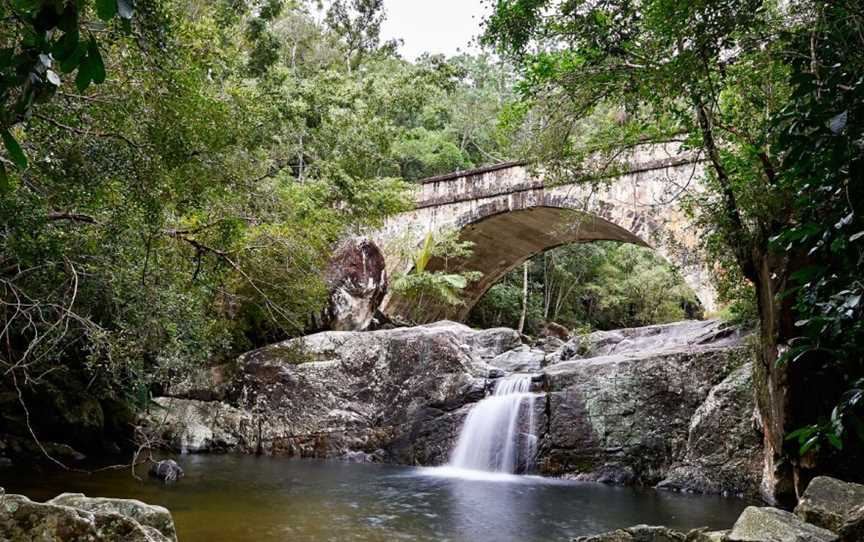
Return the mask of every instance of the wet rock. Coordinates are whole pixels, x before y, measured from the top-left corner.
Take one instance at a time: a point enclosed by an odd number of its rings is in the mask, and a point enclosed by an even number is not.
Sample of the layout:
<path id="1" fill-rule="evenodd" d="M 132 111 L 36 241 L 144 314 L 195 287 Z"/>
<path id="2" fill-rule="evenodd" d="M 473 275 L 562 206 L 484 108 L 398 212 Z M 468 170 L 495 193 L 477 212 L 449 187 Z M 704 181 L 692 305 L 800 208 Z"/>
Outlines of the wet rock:
<path id="1" fill-rule="evenodd" d="M 706 324 L 681 323 L 682 330 L 670 325 L 649 331 L 658 349 L 629 350 L 588 358 L 560 362 L 544 368 L 545 387 L 548 391 L 548 427 L 540 442 L 540 473 L 584 480 L 618 484 L 653 485 L 674 474 L 669 486 L 704 492 L 755 494 L 761 472 L 761 442 L 748 421 L 753 410 L 753 398 L 749 392 L 748 351 L 740 342 L 719 341 L 700 345 L 668 346 L 683 336 L 703 335 Z M 732 433 L 736 441 L 716 446 L 716 439 L 727 438 Z M 628 330 L 620 335 L 642 336 L 643 332 Z"/>
<path id="2" fill-rule="evenodd" d="M 161 460 L 150 466 L 149 473 L 150 476 L 168 483 L 173 483 L 180 480 L 184 475 L 183 469 L 173 460 Z"/>
<path id="3" fill-rule="evenodd" d="M 684 542 L 688 537 L 684 533 L 662 526 L 637 525 L 636 526 L 591 536 L 585 536 L 574 538 L 572 542 Z"/>
<path id="4" fill-rule="evenodd" d="M 33 502 L 22 495 L 0 495 L 0 534 L 3 540 L 20 541 L 88 542 L 176 542 L 176 534 L 170 513 L 163 507 L 148 505 L 139 501 L 120 499 L 98 499 L 88 498 L 80 494 L 64 494 L 46 503 Z"/>
<path id="5" fill-rule="evenodd" d="M 838 534 L 843 542 L 864 541 L 864 485 L 849 483 L 830 477 L 821 476 L 813 479 L 802 496 L 795 510 L 795 514 L 807 522 L 832 531 Z"/>
<path id="6" fill-rule="evenodd" d="M 838 536 L 830 531 L 805 522 L 796 515 L 786 511 L 774 508 L 750 506 L 741 514 L 728 537 L 728 542 L 834 542 L 839 540 Z"/>
<path id="7" fill-rule="evenodd" d="M 521 347 L 508 351 L 493 358 L 488 363 L 493 366 L 509 372 L 535 372 L 540 370 L 546 355 L 542 350 L 533 349 L 526 345 L 521 346 Z"/>
<path id="8" fill-rule="evenodd" d="M 478 331 L 454 322 L 441 322 L 426 326 L 367 332 L 325 332 L 273 345 L 240 356 L 232 391 L 223 403 L 161 398 L 156 401 L 167 409 L 155 412 L 151 423 L 163 426 L 161 433 L 175 448 L 190 451 L 230 451 L 338 459 L 350 451 L 370 453 L 383 448 L 388 461 L 429 464 L 444 463 L 466 412 L 462 407 L 485 397 L 488 377 L 498 370 L 485 362 L 518 345 L 518 336 L 513 330 L 501 329 Z"/>
<path id="9" fill-rule="evenodd" d="M 697 408 L 690 421 L 684 457 L 673 465 L 664 480 L 658 484 L 658 488 L 708 493 L 721 493 L 752 496 L 758 495 L 761 478 L 762 459 L 761 436 L 754 427 L 753 410 L 752 365 L 748 362 L 734 371 L 710 391 L 704 402 Z"/>
<path id="10" fill-rule="evenodd" d="M 336 248 L 325 272 L 325 281 L 330 291 L 328 305 L 322 314 L 317 328 L 344 331 L 360 331 L 369 329 L 377 310 L 387 293 L 388 283 L 384 255 L 374 242 L 364 237 L 356 237 L 344 241 Z"/>

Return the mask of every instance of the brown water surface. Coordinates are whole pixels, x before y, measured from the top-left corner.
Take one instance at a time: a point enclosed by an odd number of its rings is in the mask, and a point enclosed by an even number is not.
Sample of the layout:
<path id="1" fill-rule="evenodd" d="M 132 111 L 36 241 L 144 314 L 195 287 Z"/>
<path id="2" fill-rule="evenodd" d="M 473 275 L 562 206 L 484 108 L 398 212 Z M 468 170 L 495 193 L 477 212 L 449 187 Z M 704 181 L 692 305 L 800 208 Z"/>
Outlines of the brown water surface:
<path id="1" fill-rule="evenodd" d="M 666 525 L 686 530 L 694 527 L 729 528 L 746 503 L 735 499 L 609 487 L 598 484 L 560 481 L 535 477 L 499 476 L 468 476 L 454 471 L 381 465 L 224 455 L 177 457 L 187 476 L 174 486 L 165 486 L 154 480 L 136 481 L 127 470 L 88 474 L 60 472 L 36 472 L 13 468 L 0 469 L 0 485 L 10 493 L 22 493 L 35 500 L 46 500 L 62 492 L 81 492 L 91 496 L 134 498 L 168 507 L 175 518 L 180 542 L 396 541 L 525 542 L 557 541 L 641 523 Z"/>

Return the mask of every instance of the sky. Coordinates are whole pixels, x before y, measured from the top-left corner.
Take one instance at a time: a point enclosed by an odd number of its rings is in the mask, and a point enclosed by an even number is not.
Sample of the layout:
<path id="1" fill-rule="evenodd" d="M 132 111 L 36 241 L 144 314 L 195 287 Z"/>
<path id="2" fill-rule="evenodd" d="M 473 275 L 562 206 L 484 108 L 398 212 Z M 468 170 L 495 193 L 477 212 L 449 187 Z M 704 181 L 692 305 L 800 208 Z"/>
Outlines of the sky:
<path id="1" fill-rule="evenodd" d="M 480 33 L 480 23 L 490 7 L 488 2 L 484 4 L 479 0 L 385 0 L 384 4 L 387 11 L 387 18 L 382 29 L 382 39 L 400 38 L 405 41 L 400 51 L 405 59 L 413 61 L 424 52 L 439 53 L 450 56 L 462 51 L 477 52 L 477 46 L 469 46 L 469 42 Z"/>

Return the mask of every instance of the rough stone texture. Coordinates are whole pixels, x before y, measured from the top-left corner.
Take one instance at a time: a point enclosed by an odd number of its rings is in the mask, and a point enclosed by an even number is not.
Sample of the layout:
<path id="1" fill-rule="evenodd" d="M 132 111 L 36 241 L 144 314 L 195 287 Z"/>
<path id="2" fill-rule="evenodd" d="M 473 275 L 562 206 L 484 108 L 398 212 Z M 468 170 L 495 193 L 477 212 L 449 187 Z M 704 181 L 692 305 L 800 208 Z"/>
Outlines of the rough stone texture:
<path id="1" fill-rule="evenodd" d="M 853 542 L 864 541 L 864 485 L 849 483 L 833 478 L 821 476 L 813 479 L 802 496 L 795 510 L 795 514 L 807 522 L 837 533 L 844 542 Z"/>
<path id="2" fill-rule="evenodd" d="M 697 467 L 701 479 L 678 479 L 677 487 L 693 491 L 751 493 L 760 475 L 760 465 L 739 460 L 759 455 L 759 439 L 745 439 L 738 443 L 749 448 L 721 453 L 704 440 L 712 427 L 724 434 L 743 426 L 742 412 L 752 412 L 752 402 L 743 383 L 738 382 L 746 372 L 747 349 L 736 342 L 705 342 L 699 345 L 681 346 L 678 338 L 698 328 L 703 330 L 718 324 L 700 323 L 665 327 L 663 334 L 652 333 L 654 349 L 644 340 L 638 347 L 634 344 L 618 346 L 606 336 L 600 341 L 593 339 L 591 348 L 612 354 L 560 362 L 545 369 L 550 415 L 548 428 L 541 442 L 541 471 L 547 474 L 572 476 L 578 479 L 616 483 L 656 484 L 677 468 Z M 647 331 L 625 330 L 615 336 L 620 344 L 629 336 Z M 737 398 L 745 402 L 734 409 L 720 407 Z M 745 469 L 739 474 L 731 474 L 738 468 Z M 724 390 L 731 387 L 736 394 Z"/>
<path id="3" fill-rule="evenodd" d="M 691 540 L 688 536 L 681 532 L 662 526 L 637 525 L 632 527 L 595 535 L 578 537 L 573 539 L 574 542 L 683 542 Z"/>
<path id="4" fill-rule="evenodd" d="M 710 391 L 706 399 L 698 408 L 690 420 L 686 452 L 682 460 L 672 468 L 663 481 L 659 484 L 660 488 L 689 490 L 705 493 L 722 493 L 753 496 L 758 495 L 762 462 L 761 436 L 754 427 L 752 373 L 752 365 L 748 362 L 737 369 Z"/>
<path id="5" fill-rule="evenodd" d="M 179 481 L 184 475 L 183 469 L 173 460 L 168 459 L 155 462 L 150 468 L 148 472 L 150 476 L 161 480 L 167 484 L 170 484 Z"/>
<path id="6" fill-rule="evenodd" d="M 156 401 L 165 408 L 153 412 L 150 422 L 174 449 L 193 452 L 230 451 L 314 457 L 351 457 L 357 451 L 382 460 L 410 464 L 434 465 L 446 462 L 469 410 L 493 388 L 494 380 L 510 369 L 536 369 L 543 354 L 521 345 L 517 332 L 506 328 L 478 331 L 449 321 L 424 326 L 367 332 L 326 332 L 248 352 L 239 358 L 232 390 L 223 403 L 161 398 Z M 761 442 L 748 422 L 753 405 L 748 390 L 747 351 L 739 342 L 722 339 L 694 346 L 668 345 L 683 334 L 704 337 L 719 324 L 686 322 L 652 334 L 656 351 L 643 341 L 637 349 L 616 348 L 613 354 L 558 363 L 535 372 L 535 386 L 546 395 L 534 401 L 540 473 L 621 484 L 655 484 L 668 477 L 667 486 L 685 490 L 751 495 L 760 475 L 760 464 L 748 460 L 759 455 Z M 528 356 L 531 363 L 501 362 Z M 620 338 L 647 333 L 629 330 Z"/>
<path id="7" fill-rule="evenodd" d="M 325 281 L 330 291 L 328 305 L 322 314 L 320 328 L 345 331 L 360 331 L 368 329 L 378 308 L 386 295 L 388 288 L 388 281 L 384 255 L 373 241 L 364 237 L 354 237 L 344 241 L 335 249 L 325 272 Z"/>
<path id="8" fill-rule="evenodd" d="M 177 542 L 174 525 L 169 512 L 162 507 L 147 505 L 138 501 L 118 499 L 91 499 L 79 494 L 64 494 L 46 503 L 34 502 L 20 495 L 0 495 L 0 542 L 118 542 Z"/>
<path id="9" fill-rule="evenodd" d="M 535 372 L 540 370 L 547 354 L 541 350 L 533 349 L 526 345 L 520 347 L 497 356 L 488 362 L 489 364 L 509 372 Z"/>
<path id="10" fill-rule="evenodd" d="M 169 511 L 162 506 L 150 505 L 134 499 L 99 498 L 88 497 L 80 493 L 64 493 L 50 500 L 45 504 L 65 506 L 96 513 L 116 513 L 134 520 L 144 526 L 154 528 L 169 540 L 176 540 L 176 533 L 173 519 Z"/>
<path id="11" fill-rule="evenodd" d="M 148 426 L 174 450 L 184 453 L 236 451 L 243 453 L 255 453 L 258 449 L 258 425 L 252 414 L 222 402 L 160 397 L 153 400 L 161 408 L 151 412 L 146 421 Z"/>
<path id="12" fill-rule="evenodd" d="M 468 409 L 465 405 L 481 399 L 486 393 L 487 377 L 503 374 L 485 362 L 520 343 L 517 333 L 506 328 L 478 331 L 450 321 L 425 326 L 368 332 L 325 332 L 259 349 L 239 357 L 232 403 L 160 398 L 156 401 L 167 409 L 153 413 L 150 423 L 161 428 L 162 435 L 176 448 L 192 452 L 228 450 L 309 457 L 343 457 L 351 451 L 375 452 L 384 449 L 386 459 L 403 463 L 436 464 L 445 462 Z"/>
<path id="13" fill-rule="evenodd" d="M 745 509 L 734 525 L 732 530 L 728 537 L 728 542 L 833 542 L 839 540 L 838 536 L 830 531 L 805 522 L 794 514 L 776 508 L 751 506 Z"/>

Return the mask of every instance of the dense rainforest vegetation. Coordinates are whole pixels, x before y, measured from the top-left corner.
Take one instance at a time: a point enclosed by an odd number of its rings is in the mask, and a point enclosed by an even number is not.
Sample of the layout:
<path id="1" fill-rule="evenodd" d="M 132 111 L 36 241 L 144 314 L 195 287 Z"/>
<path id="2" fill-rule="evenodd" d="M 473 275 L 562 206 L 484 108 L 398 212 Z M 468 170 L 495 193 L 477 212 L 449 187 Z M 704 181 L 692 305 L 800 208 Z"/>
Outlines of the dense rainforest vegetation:
<path id="1" fill-rule="evenodd" d="M 672 322 L 703 316 L 699 301 L 674 268 L 648 248 L 614 242 L 596 242 L 566 246 L 548 251 L 529 261 L 524 332 L 533 335 L 540 334 L 546 322 L 554 322 L 575 330 L 614 329 Z M 506 326 L 516 328 L 523 312 L 524 274 L 521 266 L 509 273 L 489 290 L 471 312 L 468 322 L 479 327 Z"/>
<path id="2" fill-rule="evenodd" d="M 60 439 L 83 448 L 122 446 L 133 414 L 167 378 L 304 331 L 327 297 L 322 272 L 333 243 L 409 206 L 411 180 L 521 157 L 542 164 L 552 179 L 588 179 L 622 166 L 628 151 L 648 143 L 675 143 L 707 163 L 706 190 L 684 201 L 704 234 L 705 255 L 716 265 L 719 290 L 739 319 L 754 315 L 759 324 L 758 399 L 777 493 L 791 495 L 796 478 L 853 464 L 864 444 L 864 329 L 861 322 L 864 221 L 861 217 L 864 86 L 864 16 L 858 1 L 499 0 L 486 24 L 483 40 L 496 55 L 426 56 L 412 63 L 398 57 L 398 43 L 382 41 L 383 0 L 252 0 L 0 0 L 0 343 L 0 431 L 40 440 Z M 602 328 L 650 323 L 695 315 L 694 301 L 671 269 L 634 247 L 601 244 L 562 248 L 536 259 L 529 271 L 528 329 L 550 320 Z M 521 309 L 522 272 L 495 286 L 471 316 L 477 324 L 498 324 Z"/>
<path id="3" fill-rule="evenodd" d="M 410 197 L 406 181 L 505 159 L 508 145 L 495 120 L 510 99 L 514 75 L 488 56 L 426 57 L 412 64 L 397 57 L 394 43 L 383 43 L 378 34 L 384 15 L 381 1 L 335 2 L 324 12 L 313 2 L 201 2 L 179 0 L 123 2 L 10 1 L 0 3 L 0 71 L 4 152 L 0 159 L 0 331 L 2 373 L 0 431 L 23 435 L 38 427 L 44 439 L 67 438 L 86 448 L 103 440 L 102 426 L 129 421 L 131 405 L 143 406 L 152 388 L 184 371 L 301 332 L 327 298 L 321 271 L 334 242 L 406 207 Z M 70 436 L 67 428 L 84 426 Z"/>

